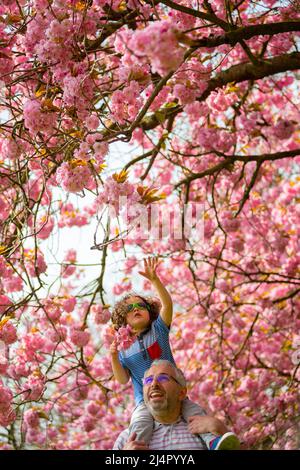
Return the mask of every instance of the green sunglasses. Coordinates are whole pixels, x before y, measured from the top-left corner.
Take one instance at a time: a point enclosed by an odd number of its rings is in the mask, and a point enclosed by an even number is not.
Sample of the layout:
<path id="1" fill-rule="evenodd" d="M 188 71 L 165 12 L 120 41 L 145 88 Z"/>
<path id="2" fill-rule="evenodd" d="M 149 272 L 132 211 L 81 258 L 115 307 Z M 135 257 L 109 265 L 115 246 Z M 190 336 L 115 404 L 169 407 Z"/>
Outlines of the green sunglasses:
<path id="1" fill-rule="evenodd" d="M 149 312 L 149 305 L 144 302 L 140 302 L 136 303 L 128 304 L 126 307 L 126 312 L 128 313 L 132 311 L 136 308 L 140 308 L 147 309 Z"/>

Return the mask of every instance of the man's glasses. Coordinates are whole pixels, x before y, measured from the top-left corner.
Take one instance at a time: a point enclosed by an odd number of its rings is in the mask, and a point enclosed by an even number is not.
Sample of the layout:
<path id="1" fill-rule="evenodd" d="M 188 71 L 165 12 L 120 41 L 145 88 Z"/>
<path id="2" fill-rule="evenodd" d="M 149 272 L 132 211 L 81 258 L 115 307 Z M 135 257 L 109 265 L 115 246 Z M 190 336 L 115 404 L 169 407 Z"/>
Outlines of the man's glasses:
<path id="1" fill-rule="evenodd" d="M 166 383 L 170 381 L 172 378 L 177 384 L 181 385 L 174 377 L 164 373 L 162 373 L 155 376 L 155 378 L 158 383 Z M 152 375 L 145 377 L 143 380 L 143 384 L 149 386 L 147 385 L 151 385 L 153 383 L 154 377 L 153 375 Z"/>
<path id="2" fill-rule="evenodd" d="M 136 303 L 128 304 L 126 307 L 126 311 L 127 313 L 132 311 L 136 308 L 140 308 L 149 310 L 149 306 L 144 302 L 140 302 Z"/>

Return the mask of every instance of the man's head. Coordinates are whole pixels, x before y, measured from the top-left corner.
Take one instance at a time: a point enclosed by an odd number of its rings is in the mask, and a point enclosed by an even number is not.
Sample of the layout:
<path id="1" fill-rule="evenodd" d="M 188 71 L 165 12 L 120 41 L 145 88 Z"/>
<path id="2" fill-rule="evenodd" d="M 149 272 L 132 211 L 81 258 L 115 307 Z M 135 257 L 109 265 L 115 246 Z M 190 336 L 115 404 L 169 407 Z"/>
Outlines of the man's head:
<path id="1" fill-rule="evenodd" d="M 171 423 L 176 421 L 180 414 L 182 402 L 186 395 L 186 382 L 182 372 L 174 366 L 171 362 L 164 360 L 159 360 L 153 362 L 150 368 L 145 372 L 143 389 L 144 395 L 144 400 L 151 413 L 156 420 L 162 423 Z"/>

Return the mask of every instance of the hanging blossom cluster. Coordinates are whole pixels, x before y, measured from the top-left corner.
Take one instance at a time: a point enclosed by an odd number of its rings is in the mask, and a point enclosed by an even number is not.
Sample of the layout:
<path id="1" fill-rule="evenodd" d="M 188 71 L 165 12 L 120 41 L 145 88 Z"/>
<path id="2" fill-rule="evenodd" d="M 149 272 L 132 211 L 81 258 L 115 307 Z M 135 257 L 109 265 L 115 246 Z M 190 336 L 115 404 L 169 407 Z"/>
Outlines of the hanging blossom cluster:
<path id="1" fill-rule="evenodd" d="M 175 71 L 181 64 L 184 58 L 185 48 L 179 45 L 178 37 L 176 28 L 174 24 L 167 20 L 155 22 L 142 30 L 135 32 L 129 42 L 129 47 L 134 53 L 138 60 L 141 59 L 146 58 L 150 61 L 152 71 L 164 75 L 171 71 Z M 169 54 L 171 50 L 173 54 Z"/>

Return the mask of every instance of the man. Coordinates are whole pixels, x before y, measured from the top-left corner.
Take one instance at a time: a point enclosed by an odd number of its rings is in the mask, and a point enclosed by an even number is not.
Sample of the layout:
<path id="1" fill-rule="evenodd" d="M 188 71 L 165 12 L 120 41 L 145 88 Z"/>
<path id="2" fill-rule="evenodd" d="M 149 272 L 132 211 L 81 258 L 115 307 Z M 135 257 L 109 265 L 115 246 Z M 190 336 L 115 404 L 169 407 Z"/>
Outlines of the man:
<path id="1" fill-rule="evenodd" d="M 188 424 L 181 418 L 181 412 L 182 402 L 186 396 L 187 391 L 185 379 L 181 371 L 168 361 L 163 360 L 153 361 L 151 366 L 145 373 L 143 390 L 144 400 L 154 419 L 154 425 L 153 434 L 148 448 L 143 441 L 136 440 L 136 434 L 129 435 L 128 429 L 124 430 L 119 436 L 116 441 L 113 448 L 115 450 L 144 450 L 148 449 L 163 450 L 205 450 L 207 448 L 204 442 L 197 434 L 210 432 L 216 435 L 225 435 L 227 429 L 222 422 L 213 417 L 205 416 L 192 416 Z"/>

